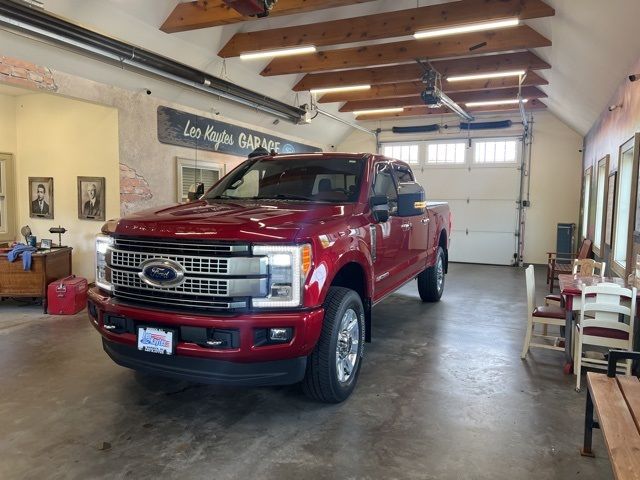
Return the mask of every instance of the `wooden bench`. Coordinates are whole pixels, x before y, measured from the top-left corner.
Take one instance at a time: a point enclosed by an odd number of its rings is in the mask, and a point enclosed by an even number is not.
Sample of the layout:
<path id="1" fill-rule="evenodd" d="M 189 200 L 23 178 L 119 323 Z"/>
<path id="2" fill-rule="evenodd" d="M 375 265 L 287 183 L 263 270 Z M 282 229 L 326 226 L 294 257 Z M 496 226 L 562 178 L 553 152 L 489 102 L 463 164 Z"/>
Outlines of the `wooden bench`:
<path id="1" fill-rule="evenodd" d="M 598 428 L 602 430 L 615 478 L 619 480 L 640 480 L 640 381 L 634 376 L 616 376 L 616 363 L 623 359 L 640 360 L 640 352 L 633 352 L 612 350 L 609 354 L 608 370 L 607 374 L 588 372 L 587 376 L 588 390 L 586 402 L 584 444 L 580 454 L 587 456 L 594 456 L 592 450 L 592 428 Z M 594 421 L 594 406 L 598 421 Z"/>

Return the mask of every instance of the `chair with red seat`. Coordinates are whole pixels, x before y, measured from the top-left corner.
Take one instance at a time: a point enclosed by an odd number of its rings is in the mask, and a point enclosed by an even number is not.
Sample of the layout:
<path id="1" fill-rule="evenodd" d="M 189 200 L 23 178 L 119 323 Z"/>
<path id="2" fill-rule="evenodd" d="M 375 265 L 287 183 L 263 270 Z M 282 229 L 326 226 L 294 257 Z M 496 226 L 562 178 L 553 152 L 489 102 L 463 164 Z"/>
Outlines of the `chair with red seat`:
<path id="1" fill-rule="evenodd" d="M 602 283 L 595 286 L 584 287 L 582 291 L 582 306 L 580 314 L 580 323 L 576 326 L 574 360 L 574 373 L 577 377 L 576 384 L 576 390 L 580 391 L 581 377 L 581 367 L 586 366 L 607 370 L 607 361 L 595 358 L 582 357 L 583 345 L 587 345 L 632 351 L 637 288 L 628 289 L 612 283 Z M 626 375 L 631 375 L 631 361 L 627 360 L 616 365 L 619 370 L 623 370 Z M 587 302 L 587 297 L 591 297 L 591 301 Z"/>
<path id="2" fill-rule="evenodd" d="M 565 326 L 566 312 L 564 308 L 553 306 L 535 306 L 535 276 L 533 264 L 525 270 L 527 295 L 528 317 L 527 328 L 521 358 L 525 359 L 529 349 L 533 347 L 542 348 L 559 351 L 565 351 L 563 347 L 558 346 L 559 341 L 564 339 L 560 337 L 547 335 L 545 330 L 542 334 L 534 333 L 535 324 L 539 324 L 546 328 L 549 324 L 561 327 Z M 535 338 L 544 339 L 538 343 L 531 340 Z"/>
<path id="3" fill-rule="evenodd" d="M 547 272 L 547 282 L 549 285 L 549 293 L 553 293 L 555 282 L 559 274 L 571 274 L 573 269 L 573 259 L 585 259 L 590 257 L 592 249 L 592 241 L 585 238 L 580 247 L 577 254 L 568 254 L 553 252 L 547 252 L 548 257 Z"/>

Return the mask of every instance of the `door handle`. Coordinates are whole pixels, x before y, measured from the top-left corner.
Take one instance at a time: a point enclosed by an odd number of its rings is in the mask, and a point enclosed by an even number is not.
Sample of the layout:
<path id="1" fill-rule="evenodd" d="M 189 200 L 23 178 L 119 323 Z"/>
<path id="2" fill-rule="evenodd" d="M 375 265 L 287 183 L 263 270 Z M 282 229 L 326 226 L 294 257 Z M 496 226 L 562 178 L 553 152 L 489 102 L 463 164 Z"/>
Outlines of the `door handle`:
<path id="1" fill-rule="evenodd" d="M 428 218 L 422 218 L 421 221 L 421 223 L 426 225 L 427 224 L 429 223 L 430 219 Z"/>
<path id="2" fill-rule="evenodd" d="M 402 230 L 404 231 L 408 231 L 412 229 L 412 224 L 410 223 L 403 223 L 401 226 Z"/>

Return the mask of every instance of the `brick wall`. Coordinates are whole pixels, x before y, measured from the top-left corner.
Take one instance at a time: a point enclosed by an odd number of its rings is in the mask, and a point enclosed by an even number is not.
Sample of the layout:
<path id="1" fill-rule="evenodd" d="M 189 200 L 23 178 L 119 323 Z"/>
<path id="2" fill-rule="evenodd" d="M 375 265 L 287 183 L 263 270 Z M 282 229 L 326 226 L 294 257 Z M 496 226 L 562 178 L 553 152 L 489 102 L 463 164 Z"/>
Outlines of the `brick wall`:
<path id="1" fill-rule="evenodd" d="M 153 195 L 148 184 L 147 180 L 134 169 L 124 164 L 120 163 L 120 189 L 121 211 L 125 214 L 130 213 L 134 204 L 140 201 L 151 199 Z"/>
<path id="2" fill-rule="evenodd" d="M 6 56 L 0 56 L 0 82 L 18 87 L 35 90 L 42 90 L 51 92 L 55 92 L 58 88 L 56 84 L 52 73 L 49 68 L 36 65 L 32 63 Z"/>

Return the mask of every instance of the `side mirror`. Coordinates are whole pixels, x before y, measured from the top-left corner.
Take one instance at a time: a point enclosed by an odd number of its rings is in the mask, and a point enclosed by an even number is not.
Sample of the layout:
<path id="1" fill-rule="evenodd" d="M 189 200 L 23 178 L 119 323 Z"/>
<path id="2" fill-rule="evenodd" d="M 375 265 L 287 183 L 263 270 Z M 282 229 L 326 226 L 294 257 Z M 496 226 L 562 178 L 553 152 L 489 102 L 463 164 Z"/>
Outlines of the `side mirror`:
<path id="1" fill-rule="evenodd" d="M 191 201 L 199 199 L 203 194 L 204 196 L 204 184 L 202 183 L 197 183 L 196 185 L 191 187 L 193 188 L 188 192 L 188 200 Z"/>
<path id="2" fill-rule="evenodd" d="M 388 197 L 385 195 L 375 195 L 370 198 L 370 204 L 372 212 L 372 216 L 377 223 L 382 223 L 387 221 L 389 217 L 390 208 L 389 207 Z"/>
<path id="3" fill-rule="evenodd" d="M 425 195 L 423 187 L 417 183 L 413 182 L 408 182 L 404 183 L 400 183 L 398 197 L 398 216 L 402 217 L 415 216 L 424 214 L 426 206 Z"/>

